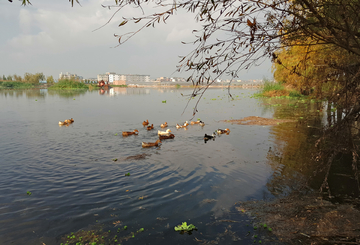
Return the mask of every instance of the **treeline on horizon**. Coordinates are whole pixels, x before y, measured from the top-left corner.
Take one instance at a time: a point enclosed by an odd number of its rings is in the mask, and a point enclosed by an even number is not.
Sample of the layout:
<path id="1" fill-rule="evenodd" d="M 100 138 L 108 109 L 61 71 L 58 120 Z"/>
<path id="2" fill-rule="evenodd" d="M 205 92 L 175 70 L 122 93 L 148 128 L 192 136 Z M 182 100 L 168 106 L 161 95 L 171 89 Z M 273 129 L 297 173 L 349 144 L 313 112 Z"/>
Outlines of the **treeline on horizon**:
<path id="1" fill-rule="evenodd" d="M 47 82 L 47 84 L 54 85 L 56 82 L 52 75 L 46 77 L 43 73 L 37 73 L 33 74 L 29 73 L 25 73 L 23 77 L 17 74 L 5 76 L 6 75 L 0 75 L 0 82 L 12 82 L 29 83 L 35 85 L 39 84 L 42 80 Z M 84 79 L 83 82 L 88 83 L 92 82 L 91 81 L 91 80 Z M 71 81 L 78 82 L 82 82 L 82 81 L 75 79 L 70 79 Z M 57 81 L 69 81 L 69 79 L 60 79 Z"/>
<path id="2" fill-rule="evenodd" d="M 37 84 L 41 81 L 45 81 L 45 79 L 48 84 L 52 84 L 54 83 L 54 79 L 53 76 L 49 76 L 47 77 L 42 73 L 37 73 L 33 74 L 29 73 L 25 73 L 23 77 L 20 77 L 22 76 L 16 74 L 12 75 L 5 76 L 5 75 L 0 76 L 0 80 L 3 82 L 21 82 L 33 84 Z"/>

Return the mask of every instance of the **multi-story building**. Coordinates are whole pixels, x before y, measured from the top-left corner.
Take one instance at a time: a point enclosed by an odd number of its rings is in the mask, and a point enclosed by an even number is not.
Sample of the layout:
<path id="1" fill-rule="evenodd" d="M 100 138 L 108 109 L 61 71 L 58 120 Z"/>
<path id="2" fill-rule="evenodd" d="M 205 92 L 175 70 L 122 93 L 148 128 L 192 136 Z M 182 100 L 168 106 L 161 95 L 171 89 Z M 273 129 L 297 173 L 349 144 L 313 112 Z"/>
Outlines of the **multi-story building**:
<path id="1" fill-rule="evenodd" d="M 76 80 L 81 80 L 84 78 L 81 76 L 76 75 L 78 74 L 72 74 L 68 72 L 67 71 L 64 75 L 62 72 L 59 75 L 59 80 L 63 79 Z"/>
<path id="2" fill-rule="evenodd" d="M 109 74 L 98 74 L 97 77 L 98 82 L 103 81 L 106 83 L 110 82 L 109 81 Z"/>
<path id="3" fill-rule="evenodd" d="M 97 76 L 99 81 L 103 80 L 106 84 L 107 81 L 109 84 L 117 85 L 134 84 L 141 84 L 145 83 L 150 82 L 150 75 L 127 74 L 117 74 L 113 72 L 108 72 L 105 74 L 100 74 Z"/>
<path id="4" fill-rule="evenodd" d="M 130 74 L 129 75 L 125 75 L 126 79 L 126 82 L 129 83 L 136 84 L 140 84 L 148 82 L 150 82 L 150 75 L 142 75 L 134 74 L 136 75 Z"/>
<path id="5" fill-rule="evenodd" d="M 110 74 L 109 77 L 109 83 L 115 85 L 125 85 L 126 83 L 126 77 L 125 75 L 117 74 Z"/>

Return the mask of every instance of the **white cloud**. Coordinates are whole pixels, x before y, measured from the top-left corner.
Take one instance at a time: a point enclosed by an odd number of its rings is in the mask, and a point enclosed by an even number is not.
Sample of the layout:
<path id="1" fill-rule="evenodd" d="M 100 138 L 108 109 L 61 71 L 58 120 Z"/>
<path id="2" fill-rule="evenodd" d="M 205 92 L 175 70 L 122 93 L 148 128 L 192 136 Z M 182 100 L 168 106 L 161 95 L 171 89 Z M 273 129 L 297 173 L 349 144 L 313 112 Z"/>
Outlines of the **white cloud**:
<path id="1" fill-rule="evenodd" d="M 167 76 L 175 70 L 178 60 L 178 56 L 187 54 L 191 49 L 192 45 L 182 45 L 179 41 L 191 41 L 193 37 L 192 30 L 199 28 L 199 24 L 194 22 L 194 16 L 189 13 L 179 13 L 169 18 L 166 24 L 160 23 L 154 28 L 150 27 L 144 29 L 125 44 L 117 48 L 112 48 L 118 44 L 114 34 L 122 34 L 138 29 L 139 25 L 128 25 L 117 27 L 122 20 L 122 16 L 128 17 L 141 15 L 141 10 L 132 8 L 124 9 L 115 16 L 111 22 L 98 30 L 94 30 L 104 25 L 109 19 L 116 9 L 101 8 L 101 3 L 113 4 L 113 1 L 101 1 L 95 0 L 81 1 L 82 7 L 75 4 L 72 8 L 67 1 L 56 1 L 38 0 L 31 6 L 23 7 L 16 3 L 0 3 L 0 29 L 5 31 L 7 35 L 0 35 L 0 54 L 3 60 L 7 60 L 1 64 L 1 73 L 10 74 L 22 74 L 26 72 L 40 72 L 57 77 L 60 72 L 73 72 L 86 77 L 93 77 L 98 73 L 106 72 L 110 67 L 112 71 L 124 73 L 142 73 L 149 74 L 153 77 L 162 76 Z M 149 13 L 151 5 L 144 7 L 145 12 Z"/>
<path id="2" fill-rule="evenodd" d="M 176 26 L 175 28 L 171 30 L 171 32 L 167 35 L 166 40 L 168 42 L 175 42 L 179 43 L 182 41 L 187 41 L 192 38 L 193 38 L 192 29 L 188 28 L 182 29 L 178 29 Z"/>
<path id="3" fill-rule="evenodd" d="M 31 13 L 26 9 L 21 9 L 19 13 L 19 24 L 20 28 L 23 33 L 31 33 L 31 31 L 33 23 L 33 17 Z"/>

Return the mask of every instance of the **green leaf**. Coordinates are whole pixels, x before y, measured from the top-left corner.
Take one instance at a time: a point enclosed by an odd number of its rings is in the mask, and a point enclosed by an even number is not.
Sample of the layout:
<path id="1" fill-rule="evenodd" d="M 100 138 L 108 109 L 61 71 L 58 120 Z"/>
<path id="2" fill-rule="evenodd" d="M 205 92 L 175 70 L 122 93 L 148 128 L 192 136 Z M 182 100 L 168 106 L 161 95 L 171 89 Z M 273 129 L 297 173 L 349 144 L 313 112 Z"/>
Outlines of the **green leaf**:
<path id="1" fill-rule="evenodd" d="M 174 227 L 175 231 L 190 231 L 196 229 L 197 229 L 193 224 L 187 225 L 187 222 L 183 222 L 182 225 L 179 225 Z"/>

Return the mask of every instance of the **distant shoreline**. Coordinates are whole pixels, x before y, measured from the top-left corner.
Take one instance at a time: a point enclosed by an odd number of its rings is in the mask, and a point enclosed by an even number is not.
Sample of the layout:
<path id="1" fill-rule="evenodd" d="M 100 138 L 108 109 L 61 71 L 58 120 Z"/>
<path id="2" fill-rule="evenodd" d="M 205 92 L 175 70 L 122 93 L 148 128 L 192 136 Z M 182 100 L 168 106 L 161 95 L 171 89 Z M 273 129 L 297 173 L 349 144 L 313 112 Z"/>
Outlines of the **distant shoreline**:
<path id="1" fill-rule="evenodd" d="M 164 85 L 156 84 L 149 85 L 141 84 L 130 84 L 126 86 L 130 88 L 195 88 L 195 86 L 191 85 L 182 85 L 178 84 L 172 85 L 168 84 Z M 230 87 L 235 88 L 233 87 L 240 88 L 260 88 L 264 85 L 255 84 L 257 85 L 248 84 L 238 85 L 232 85 L 231 83 Z M 210 85 L 209 88 L 225 88 L 229 87 L 229 85 Z M 109 86 L 116 87 L 118 86 L 114 85 L 116 86 L 111 85 Z M 203 85 L 204 88 L 207 85 Z"/>

